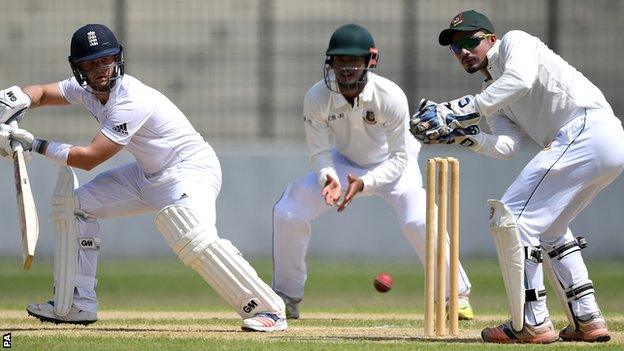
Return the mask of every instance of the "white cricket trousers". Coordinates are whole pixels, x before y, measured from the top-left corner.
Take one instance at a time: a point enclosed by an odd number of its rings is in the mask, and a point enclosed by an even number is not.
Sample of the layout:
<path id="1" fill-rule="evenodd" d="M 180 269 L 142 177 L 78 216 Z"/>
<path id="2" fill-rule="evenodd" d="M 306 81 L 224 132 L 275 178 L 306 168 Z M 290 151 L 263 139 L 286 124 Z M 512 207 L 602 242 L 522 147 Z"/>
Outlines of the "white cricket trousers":
<path id="1" fill-rule="evenodd" d="M 169 205 L 182 205 L 193 209 L 204 218 L 206 226 L 212 225 L 216 233 L 216 211 L 215 204 L 221 185 L 221 170 L 219 160 L 210 148 L 194 155 L 188 160 L 183 161 L 171 167 L 152 175 L 146 175 L 136 162 L 125 164 L 97 175 L 94 179 L 78 188 L 75 193 L 80 209 L 95 218 L 77 218 L 77 237 L 100 237 L 100 231 L 97 219 L 131 216 L 156 212 Z M 76 288 L 74 296 L 74 303 L 78 308 L 96 313 L 98 306 L 95 290 L 96 281 L 95 279 L 99 250 L 78 250 L 78 259 L 76 271 Z"/>
<path id="2" fill-rule="evenodd" d="M 273 256 L 274 262 L 273 289 L 297 301 L 303 298 L 307 272 L 305 260 L 311 235 L 311 221 L 323 213 L 336 207 L 326 205 L 322 196 L 316 173 L 312 172 L 302 179 L 289 184 L 282 196 L 274 207 L 273 218 Z M 397 180 L 365 195 L 377 195 L 383 198 L 394 210 L 399 221 L 402 232 L 414 249 L 421 263 L 425 263 L 425 238 L 426 192 L 423 187 L 416 155 L 410 155 L 408 164 L 402 175 Z M 354 164 L 334 150 L 332 154 L 334 164 L 344 192 L 348 185 L 347 174 L 351 174 L 359 178 L 371 168 L 364 168 Z M 459 288 L 460 295 L 469 295 L 470 283 L 464 270 L 460 263 Z M 447 247 L 447 270 L 449 260 Z M 342 214 L 347 215 L 348 211 Z"/>
<path id="3" fill-rule="evenodd" d="M 569 226 L 572 220 L 592 201 L 597 194 L 614 180 L 624 170 L 624 133 L 620 120 L 614 116 L 610 110 L 593 110 L 583 111 L 560 130 L 552 144 L 537 154 L 525 167 L 503 196 L 502 200 L 515 216 L 521 239 L 524 245 L 539 246 L 549 251 L 573 240 L 574 236 Z M 562 284 L 569 287 L 588 282 L 588 272 L 579 250 L 561 259 L 553 259 L 553 269 Z M 542 264 L 525 260 L 525 281 L 528 289 L 544 287 Z M 525 321 L 533 325 L 541 323 L 549 315 L 545 300 L 525 304 Z M 571 302 L 572 312 L 576 317 L 600 311 L 593 293 Z"/>

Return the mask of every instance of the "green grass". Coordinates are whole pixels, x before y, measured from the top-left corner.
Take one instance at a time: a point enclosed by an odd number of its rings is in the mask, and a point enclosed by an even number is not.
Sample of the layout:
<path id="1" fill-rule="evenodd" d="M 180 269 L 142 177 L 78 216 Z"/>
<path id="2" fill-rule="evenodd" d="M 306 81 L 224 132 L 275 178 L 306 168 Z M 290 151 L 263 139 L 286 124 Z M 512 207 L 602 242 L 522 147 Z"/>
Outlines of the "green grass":
<path id="1" fill-rule="evenodd" d="M 493 260 L 475 260 L 463 262 L 473 284 L 471 299 L 478 320 L 459 324 L 462 334 L 459 339 L 435 340 L 422 338 L 423 284 L 422 267 L 415 261 L 309 260 L 306 294 L 301 306 L 302 319 L 289 321 L 290 329 L 285 333 L 264 334 L 244 333 L 239 330 L 240 321 L 227 305 L 192 271 L 173 258 L 146 260 L 101 260 L 99 267 L 97 290 L 100 302 L 100 322 L 85 328 L 43 324 L 21 313 L 27 303 L 51 298 L 52 261 L 36 261 L 31 272 L 22 272 L 18 258 L 0 260 L 0 333 L 12 332 L 13 349 L 22 350 L 282 350 L 405 350 L 409 349 L 498 350 L 502 346 L 480 344 L 478 330 L 507 318 L 506 300 L 497 262 Z M 504 348 L 529 350 L 584 349 L 616 350 L 624 348 L 624 294 L 620 293 L 624 285 L 623 262 L 606 262 L 589 262 L 590 277 L 594 282 L 600 303 L 616 338 L 610 343 L 593 345 L 573 343 L 558 343 L 545 346 L 508 346 Z M 372 287 L 372 278 L 381 271 L 393 274 L 395 286 L 389 293 L 378 294 Z M 548 302 L 556 326 L 561 329 L 566 323 L 562 310 L 551 291 Z M 271 261 L 264 259 L 250 259 L 265 281 L 270 281 Z M 126 311 L 123 317 L 110 317 L 117 311 Z M 145 318 L 164 311 L 168 313 L 152 318 Z M 480 315 L 489 317 L 479 320 Z"/>

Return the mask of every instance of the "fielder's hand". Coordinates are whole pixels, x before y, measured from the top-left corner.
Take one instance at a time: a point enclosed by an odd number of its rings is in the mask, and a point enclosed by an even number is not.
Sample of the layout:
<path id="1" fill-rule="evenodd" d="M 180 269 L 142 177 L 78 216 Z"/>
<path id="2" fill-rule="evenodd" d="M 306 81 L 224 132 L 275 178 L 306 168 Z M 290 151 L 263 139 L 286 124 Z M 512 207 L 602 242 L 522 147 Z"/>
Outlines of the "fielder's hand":
<path id="1" fill-rule="evenodd" d="M 336 205 L 340 198 L 341 192 L 341 187 L 338 181 L 329 175 L 326 176 L 326 181 L 325 185 L 322 190 L 322 195 L 324 198 L 327 205 L 332 206 Z"/>
<path id="2" fill-rule="evenodd" d="M 345 210 L 357 193 L 363 191 L 364 186 L 363 181 L 359 178 L 354 177 L 352 174 L 348 174 L 348 179 L 349 185 L 342 203 L 336 211 L 341 212 Z"/>
<path id="3" fill-rule="evenodd" d="M 0 123 L 5 123 L 12 117 L 23 110 L 29 107 L 31 103 L 31 100 L 29 96 L 23 92 L 21 88 L 17 86 L 13 86 L 11 87 L 0 91 Z"/>

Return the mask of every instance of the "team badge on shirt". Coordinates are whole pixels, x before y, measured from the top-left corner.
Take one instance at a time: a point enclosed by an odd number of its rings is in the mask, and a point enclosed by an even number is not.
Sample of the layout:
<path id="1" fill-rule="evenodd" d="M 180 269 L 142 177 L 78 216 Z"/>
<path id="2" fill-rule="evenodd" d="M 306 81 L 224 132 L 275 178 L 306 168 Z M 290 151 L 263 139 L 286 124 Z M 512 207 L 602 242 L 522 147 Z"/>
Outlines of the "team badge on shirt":
<path id="1" fill-rule="evenodd" d="M 375 115 L 373 111 L 366 111 L 366 113 L 364 117 L 363 118 L 366 123 L 373 125 L 377 123 L 376 118 L 375 120 Z"/>

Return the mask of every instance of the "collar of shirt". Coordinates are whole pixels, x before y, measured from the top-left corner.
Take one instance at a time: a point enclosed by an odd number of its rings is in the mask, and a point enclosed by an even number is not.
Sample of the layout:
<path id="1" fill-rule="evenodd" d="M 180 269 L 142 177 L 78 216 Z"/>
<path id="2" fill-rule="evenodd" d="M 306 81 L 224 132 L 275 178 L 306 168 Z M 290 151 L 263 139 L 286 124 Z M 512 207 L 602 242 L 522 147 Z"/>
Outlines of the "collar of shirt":
<path id="1" fill-rule="evenodd" d="M 488 61 L 488 71 L 491 71 L 492 64 L 496 61 L 498 60 L 500 43 L 500 40 L 496 40 L 495 44 L 490 48 L 486 54 Z"/>
<path id="2" fill-rule="evenodd" d="M 117 96 L 119 91 L 124 83 L 124 76 L 120 77 L 122 78 L 117 79 L 116 83 L 110 93 L 109 100 L 109 102 L 112 98 Z"/>
<path id="3" fill-rule="evenodd" d="M 374 74 L 367 72 L 367 84 L 365 85 L 363 90 L 356 99 L 357 100 L 356 105 L 364 102 L 368 102 L 372 101 L 373 95 L 373 84 L 371 84 L 374 79 Z M 342 94 L 338 93 L 332 92 L 334 108 L 339 108 L 345 105 L 349 104 Z"/>

